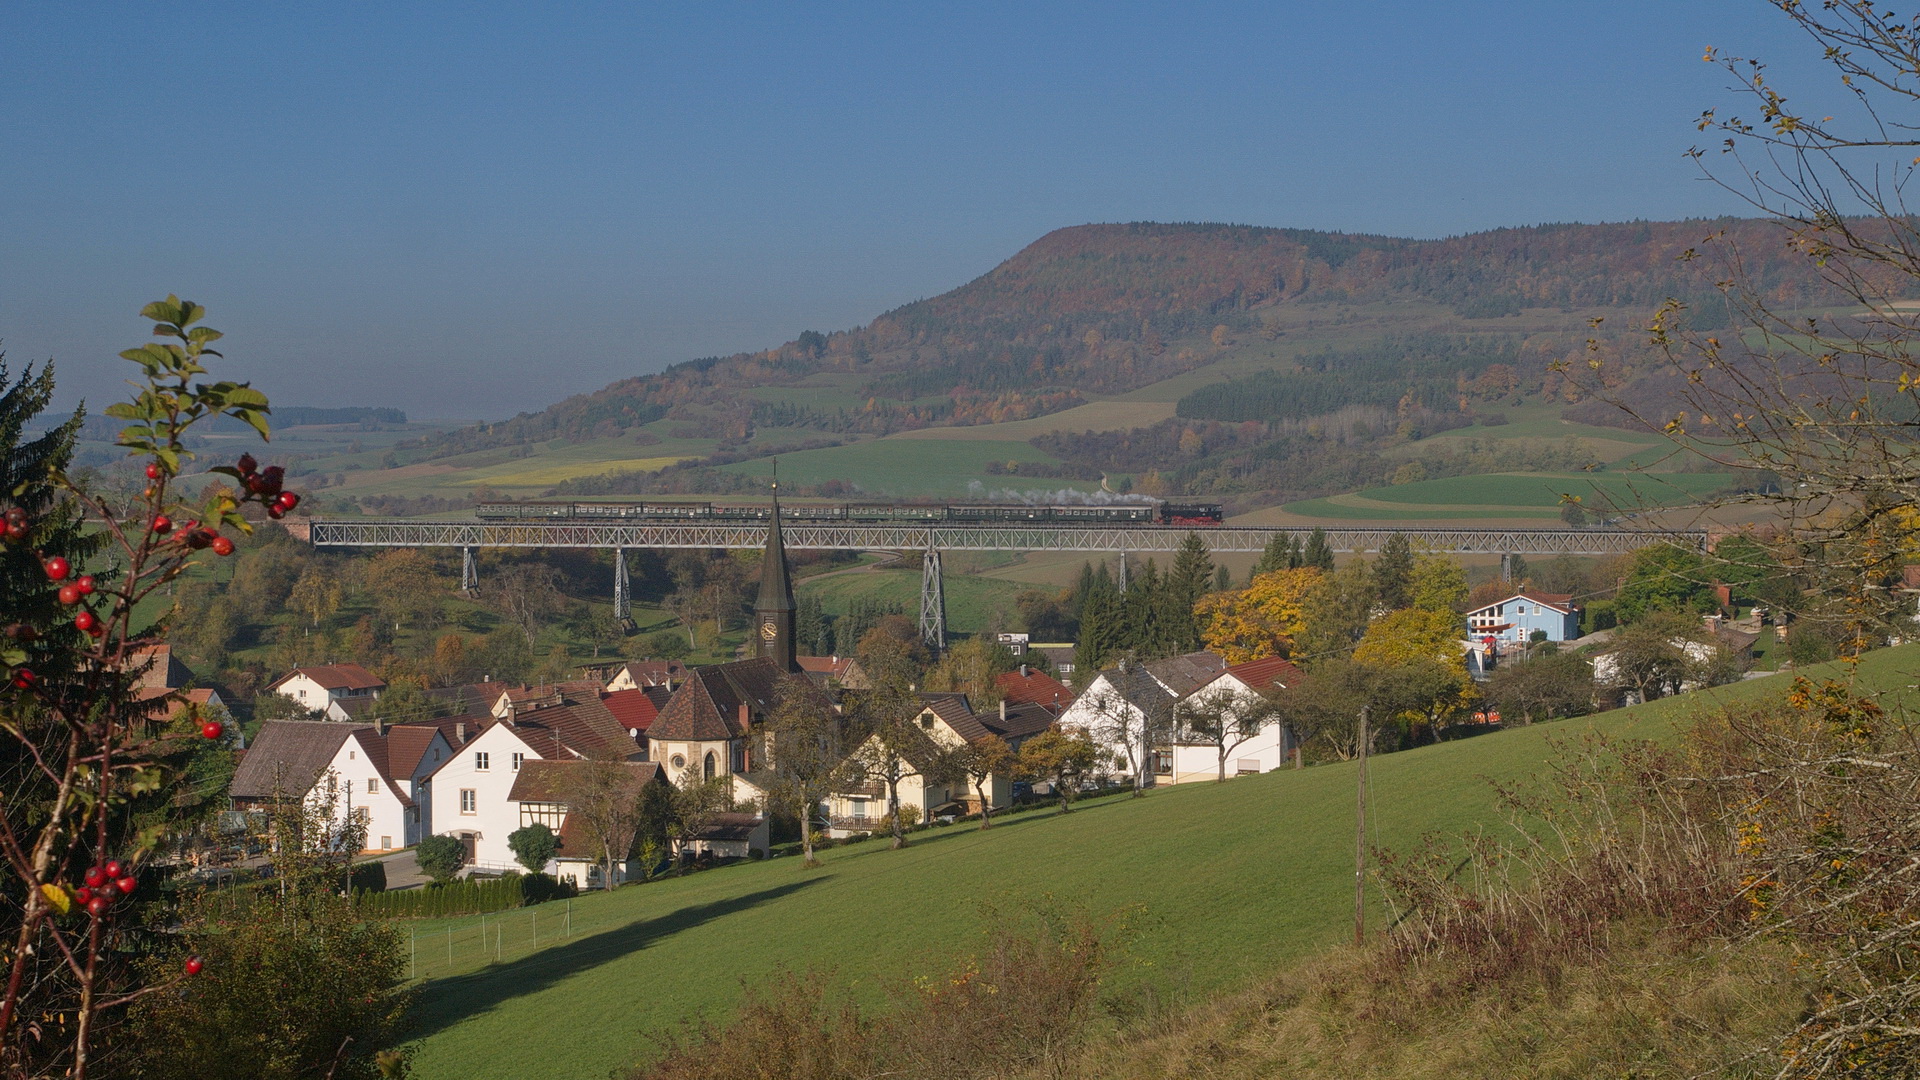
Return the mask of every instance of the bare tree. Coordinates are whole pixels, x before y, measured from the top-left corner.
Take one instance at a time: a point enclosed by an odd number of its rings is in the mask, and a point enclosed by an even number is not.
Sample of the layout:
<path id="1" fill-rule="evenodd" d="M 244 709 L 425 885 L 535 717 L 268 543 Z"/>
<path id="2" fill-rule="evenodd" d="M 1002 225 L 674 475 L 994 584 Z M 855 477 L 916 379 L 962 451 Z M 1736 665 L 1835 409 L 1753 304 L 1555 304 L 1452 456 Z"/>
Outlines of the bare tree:
<path id="1" fill-rule="evenodd" d="M 973 788 L 981 806 L 981 829 L 991 828 L 991 791 L 989 785 L 996 774 L 1005 774 L 1015 767 L 1016 759 L 1011 747 L 998 735 L 988 734 L 952 751 L 946 756 L 956 774 L 965 778 Z"/>
<path id="2" fill-rule="evenodd" d="M 910 776 L 931 779 L 940 772 L 939 763 L 943 757 L 941 749 L 917 724 L 918 711 L 910 708 L 876 718 L 870 725 L 866 737 L 848 760 L 845 775 L 856 782 L 879 782 L 886 790 L 892 847 L 896 849 L 907 846 L 898 788 Z"/>
<path id="3" fill-rule="evenodd" d="M 775 777 L 767 794 L 769 805 L 783 810 L 800 820 L 805 865 L 816 866 L 813 839 L 821 803 L 832 794 L 847 756 L 843 738 L 844 724 L 829 702 L 808 684 L 789 680 L 766 717 L 771 762 Z"/>
<path id="4" fill-rule="evenodd" d="M 530 649 L 541 626 L 564 611 L 564 600 L 557 587 L 555 573 L 551 567 L 535 563 L 521 563 L 507 567 L 494 577 L 485 595 L 500 614 L 521 631 Z"/>
<path id="5" fill-rule="evenodd" d="M 1257 693 L 1244 693 L 1235 687 L 1216 684 L 1193 694 L 1178 704 L 1176 713 L 1181 726 L 1192 735 L 1215 745 L 1217 754 L 1217 782 L 1226 780 L 1225 762 L 1236 749 L 1257 737 L 1272 724 L 1279 722 L 1279 707 L 1273 699 Z"/>
<path id="6" fill-rule="evenodd" d="M 1130 770 L 1134 796 L 1143 795 L 1151 768 L 1153 744 L 1172 732 L 1176 698 L 1139 664 L 1125 659 L 1076 702 L 1089 716 L 1087 723 L 1088 734 L 1102 746 L 1115 754 L 1114 763 Z"/>
<path id="7" fill-rule="evenodd" d="M 591 840 L 604 871 L 603 887 L 610 891 L 616 884 L 616 868 L 627 859 L 639 823 L 643 776 L 642 770 L 611 754 L 565 764 L 556 783 L 556 795 L 566 807 L 569 819 L 577 824 L 580 832 Z"/>

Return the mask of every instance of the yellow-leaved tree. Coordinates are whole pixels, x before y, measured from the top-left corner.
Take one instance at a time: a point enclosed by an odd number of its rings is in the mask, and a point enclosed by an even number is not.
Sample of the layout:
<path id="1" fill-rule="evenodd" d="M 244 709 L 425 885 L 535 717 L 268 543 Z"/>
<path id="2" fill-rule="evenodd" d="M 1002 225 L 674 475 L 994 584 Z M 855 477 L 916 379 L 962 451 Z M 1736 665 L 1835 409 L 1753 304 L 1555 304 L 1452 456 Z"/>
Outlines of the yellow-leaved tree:
<path id="1" fill-rule="evenodd" d="M 1205 595 L 1195 606 L 1194 612 L 1205 646 L 1233 664 L 1275 655 L 1287 655 L 1306 624 L 1309 596 L 1321 577 L 1321 571 L 1311 566 L 1256 574 L 1246 589 Z"/>
<path id="2" fill-rule="evenodd" d="M 1465 665 L 1460 619 L 1451 613 L 1409 608 L 1382 615 L 1370 624 L 1354 651 L 1354 660 L 1378 672 L 1376 702 L 1391 720 L 1399 724 L 1409 742 L 1441 737 L 1471 709 L 1475 691 Z"/>

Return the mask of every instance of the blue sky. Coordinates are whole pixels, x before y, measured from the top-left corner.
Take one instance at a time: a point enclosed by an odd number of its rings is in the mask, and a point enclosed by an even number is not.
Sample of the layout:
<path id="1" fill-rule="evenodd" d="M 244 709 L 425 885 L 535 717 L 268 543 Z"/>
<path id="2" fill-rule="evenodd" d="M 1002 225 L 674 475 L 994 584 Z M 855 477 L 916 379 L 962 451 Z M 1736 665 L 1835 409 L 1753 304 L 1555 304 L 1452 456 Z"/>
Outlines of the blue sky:
<path id="1" fill-rule="evenodd" d="M 138 305 L 173 290 L 209 306 L 237 373 L 288 405 L 396 404 L 418 417 L 498 418 L 679 360 L 778 344 L 806 328 L 837 329 L 966 282 L 1050 229 L 1093 221 L 1200 220 L 1434 236 L 1535 222 L 1667 218 L 1738 211 L 1682 158 L 1701 108 L 1727 102 L 1724 75 L 1699 60 L 1706 44 L 1778 58 L 1786 75 L 1807 52 L 1761 0 L 1299 3 L 1242 4 L 342 4 L 12 5 L 0 52 L 0 339 L 11 363 L 56 359 L 64 398 L 106 402 L 124 376 L 113 354 L 143 337 Z"/>

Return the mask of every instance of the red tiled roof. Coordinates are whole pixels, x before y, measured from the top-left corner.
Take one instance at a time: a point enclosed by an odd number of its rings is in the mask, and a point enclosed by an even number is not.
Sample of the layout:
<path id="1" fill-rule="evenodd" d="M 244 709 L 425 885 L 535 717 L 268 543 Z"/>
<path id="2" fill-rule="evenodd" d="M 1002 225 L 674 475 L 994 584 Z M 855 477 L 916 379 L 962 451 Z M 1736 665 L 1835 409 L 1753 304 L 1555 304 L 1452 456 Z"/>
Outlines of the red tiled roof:
<path id="1" fill-rule="evenodd" d="M 965 695 L 960 693 L 924 693 L 919 695 L 924 711 L 930 711 L 963 739 L 970 743 L 992 733 L 973 712 Z"/>
<path id="2" fill-rule="evenodd" d="M 317 665 L 299 668 L 271 684 L 267 689 L 274 690 L 296 676 L 305 676 L 327 690 L 364 689 L 384 689 L 387 684 L 358 664 L 346 663 L 341 664 Z"/>
<path id="3" fill-rule="evenodd" d="M 996 678 L 996 687 L 1010 704 L 1039 704 L 1061 709 L 1073 699 L 1073 692 L 1063 683 L 1049 675 L 1032 668 L 1027 668 L 1025 676 L 1019 671 L 1006 672 Z"/>
<path id="4" fill-rule="evenodd" d="M 771 658 L 761 657 L 693 669 L 687 681 L 677 688 L 647 733 L 650 740 L 723 741 L 746 733 L 741 723 L 741 710 L 743 705 L 749 717 L 764 715 L 785 687 L 812 686 L 802 677 L 790 676 Z"/>
<path id="5" fill-rule="evenodd" d="M 389 745 L 387 737 L 378 733 L 375 728 L 361 728 L 355 730 L 353 737 L 360 745 L 367 758 L 385 785 L 397 798 L 403 806 L 410 807 L 415 805 L 406 792 L 395 780 L 389 765 Z M 359 777 L 345 777 L 349 784 L 356 783 Z"/>
<path id="6" fill-rule="evenodd" d="M 1303 673 L 1287 659 L 1279 657 L 1267 657 L 1230 666 L 1222 673 L 1231 675 L 1254 690 L 1262 690 L 1277 686 L 1291 686 L 1297 684 Z"/>
<path id="7" fill-rule="evenodd" d="M 647 692 L 647 688 L 636 688 L 607 693 L 602 696 L 601 702 L 626 729 L 644 732 L 653 724 L 659 713 L 659 706 Z"/>
<path id="8" fill-rule="evenodd" d="M 388 729 L 387 738 L 388 764 L 395 778 L 410 780 L 439 732 L 435 726 L 423 725 L 396 725 Z"/>

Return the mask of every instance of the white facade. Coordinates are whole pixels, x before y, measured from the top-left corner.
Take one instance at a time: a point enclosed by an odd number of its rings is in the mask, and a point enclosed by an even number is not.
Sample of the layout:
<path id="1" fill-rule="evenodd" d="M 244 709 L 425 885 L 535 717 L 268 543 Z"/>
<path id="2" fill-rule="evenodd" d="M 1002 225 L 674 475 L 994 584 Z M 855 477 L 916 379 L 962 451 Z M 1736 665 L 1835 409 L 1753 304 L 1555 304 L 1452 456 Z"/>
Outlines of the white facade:
<path id="1" fill-rule="evenodd" d="M 399 791 L 382 776 L 356 731 L 345 740 L 308 796 L 310 804 L 318 805 L 326 801 L 331 780 L 336 820 L 343 821 L 350 815 L 363 821 L 367 830 L 366 851 L 395 850 L 418 842 L 421 834 L 418 808 L 405 806 Z"/>
<path id="2" fill-rule="evenodd" d="M 1249 738 L 1229 748 L 1225 763 L 1226 778 L 1270 771 L 1288 763 L 1295 746 L 1291 732 L 1280 722 L 1268 722 Z M 1170 746 L 1156 748 L 1154 766 L 1158 783 L 1180 783 L 1217 780 L 1220 775 L 1219 745 L 1212 742 L 1175 740 Z M 1262 703 L 1262 695 L 1228 670 L 1190 697 L 1189 701 L 1221 695 L 1236 703 L 1252 707 Z M 1228 742 L 1233 742 L 1239 737 L 1229 732 Z"/>
<path id="3" fill-rule="evenodd" d="M 521 763 L 542 757 L 518 736 L 513 725 L 497 722 L 453 752 L 451 758 L 420 783 L 424 793 L 415 799 L 431 804 L 427 814 L 432 823 L 432 834 L 453 836 L 467 842 L 470 865 L 489 870 L 509 870 L 519 868 L 507 843 L 507 836 L 521 827 L 520 804 L 508 798 Z"/>
<path id="4" fill-rule="evenodd" d="M 1144 717 L 1143 710 L 1129 701 L 1112 685 L 1110 673 L 1102 672 L 1080 693 L 1060 716 L 1058 722 L 1060 726 L 1078 728 L 1088 733 L 1100 751 L 1101 759 L 1095 772 L 1128 775 L 1131 771 L 1127 747 L 1122 743 L 1122 732 L 1130 733 L 1134 740 L 1139 740 Z M 1145 747 L 1133 746 L 1131 758 L 1137 761 L 1143 754 Z"/>
<path id="5" fill-rule="evenodd" d="M 325 711 L 330 703 L 339 698 L 357 697 L 378 698 L 378 690 L 374 688 L 342 688 L 330 690 L 303 672 L 294 672 L 272 687 L 271 691 L 291 698 L 307 709 Z"/>

